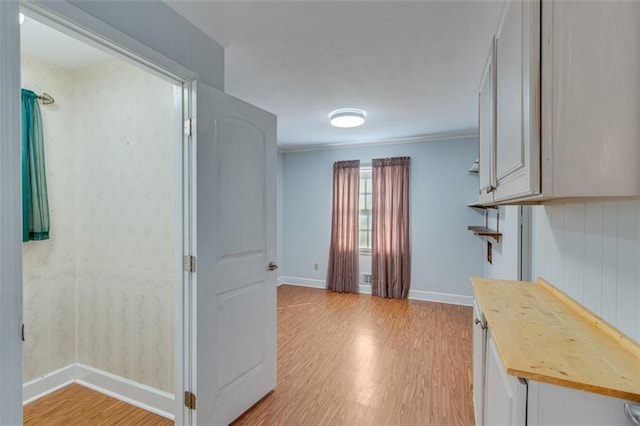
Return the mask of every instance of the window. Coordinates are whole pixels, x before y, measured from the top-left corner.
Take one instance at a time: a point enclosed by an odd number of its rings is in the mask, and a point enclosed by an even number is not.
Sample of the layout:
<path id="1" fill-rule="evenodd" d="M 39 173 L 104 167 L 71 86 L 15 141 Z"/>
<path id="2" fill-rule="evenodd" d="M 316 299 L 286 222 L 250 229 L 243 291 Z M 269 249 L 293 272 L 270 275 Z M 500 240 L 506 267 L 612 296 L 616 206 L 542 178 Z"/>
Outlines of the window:
<path id="1" fill-rule="evenodd" d="M 370 167 L 361 167 L 360 172 L 359 195 L 359 247 L 361 252 L 366 253 L 371 253 L 372 227 L 372 171 Z"/>

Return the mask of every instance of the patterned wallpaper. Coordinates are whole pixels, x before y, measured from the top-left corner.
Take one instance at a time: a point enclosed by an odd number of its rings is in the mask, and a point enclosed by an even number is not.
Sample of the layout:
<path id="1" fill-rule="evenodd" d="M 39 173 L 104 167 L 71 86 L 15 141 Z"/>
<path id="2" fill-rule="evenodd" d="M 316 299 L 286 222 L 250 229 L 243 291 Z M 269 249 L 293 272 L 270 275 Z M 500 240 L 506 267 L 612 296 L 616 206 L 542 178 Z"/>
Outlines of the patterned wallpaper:
<path id="1" fill-rule="evenodd" d="M 174 232 L 173 96 L 171 84 L 120 61 L 113 61 L 73 71 L 58 70 L 51 74 L 52 67 L 35 61 L 25 60 L 23 73 L 44 86 L 56 99 L 56 107 L 66 111 L 69 126 L 59 128 L 47 125 L 53 112 L 44 110 L 48 156 L 62 155 L 67 163 L 47 163 L 50 187 L 52 226 L 51 247 L 25 247 L 25 323 L 29 330 L 34 329 L 32 343 L 25 345 L 25 381 L 75 361 L 89 365 L 168 392 L 173 392 L 173 284 L 175 279 Z M 68 83 L 71 96 L 66 100 L 42 74 Z M 51 274 L 41 268 L 56 265 L 60 262 L 68 266 L 67 274 Z M 48 296 L 28 296 L 29 288 L 48 290 Z M 41 324 L 43 308 L 49 313 L 49 328 L 45 331 Z M 56 139 L 65 139 L 66 154 L 57 153 Z M 37 282 L 38 277 L 44 281 L 61 280 L 60 288 Z M 67 257 L 59 262 L 54 249 L 59 245 Z M 55 354 L 64 345 L 66 357 L 42 354 L 49 352 Z M 56 185 L 56 176 L 64 176 L 64 184 Z M 54 344 L 63 335 L 65 343 Z M 69 224 L 56 225 L 55 219 Z M 61 213 L 55 210 L 63 207 L 68 209 Z M 54 226 L 63 232 L 54 233 Z"/>
<path id="2" fill-rule="evenodd" d="M 22 62 L 22 87 L 30 89 L 39 94 L 45 91 L 55 97 L 56 103 L 49 106 L 41 105 L 45 135 L 45 150 L 51 225 L 50 240 L 23 243 L 24 303 L 25 336 L 23 362 L 24 380 L 28 381 L 65 366 L 76 361 L 76 249 L 75 244 L 76 226 L 75 215 L 76 193 L 74 125 L 74 76 L 67 70 L 23 55 Z"/>
<path id="3" fill-rule="evenodd" d="M 169 392 L 173 391 L 173 285 L 175 279 L 174 230 L 173 98 L 172 85 L 118 60 L 86 68 L 76 74 L 75 115 L 80 118 L 75 126 L 77 181 L 76 238 L 78 298 L 78 361 Z"/>

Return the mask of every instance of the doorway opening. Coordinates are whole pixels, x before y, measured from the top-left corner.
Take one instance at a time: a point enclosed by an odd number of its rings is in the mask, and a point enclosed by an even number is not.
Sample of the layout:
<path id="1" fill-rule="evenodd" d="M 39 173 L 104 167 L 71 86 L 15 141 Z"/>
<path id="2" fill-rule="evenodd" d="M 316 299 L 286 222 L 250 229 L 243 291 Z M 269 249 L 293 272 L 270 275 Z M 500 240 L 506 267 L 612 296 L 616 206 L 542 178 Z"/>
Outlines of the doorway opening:
<path id="1" fill-rule="evenodd" d="M 42 96 L 46 92 L 55 102 L 41 105 L 50 224 L 49 239 L 23 243 L 24 340 L 23 351 L 23 401 L 28 403 L 74 382 L 172 419 L 180 412 L 181 392 L 189 378 L 183 371 L 189 344 L 184 344 L 184 313 L 189 274 L 183 272 L 182 259 L 191 246 L 189 190 L 190 158 L 185 149 L 182 123 L 189 106 L 189 82 L 148 67 L 144 63 L 83 39 L 81 34 L 39 13 L 36 6 L 29 6 L 21 26 L 21 49 L 22 87 Z"/>

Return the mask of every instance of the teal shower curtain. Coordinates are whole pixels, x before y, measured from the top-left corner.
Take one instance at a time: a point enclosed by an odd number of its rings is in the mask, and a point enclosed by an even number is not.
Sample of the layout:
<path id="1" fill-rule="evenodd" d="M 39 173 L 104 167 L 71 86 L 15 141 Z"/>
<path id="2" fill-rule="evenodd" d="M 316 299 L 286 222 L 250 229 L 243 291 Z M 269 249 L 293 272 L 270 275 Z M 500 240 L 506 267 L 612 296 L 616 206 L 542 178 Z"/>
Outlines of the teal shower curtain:
<path id="1" fill-rule="evenodd" d="M 49 212 L 46 179 L 42 120 L 38 101 L 35 93 L 29 90 L 22 89 L 22 191 L 23 213 L 23 241 L 49 239 Z"/>

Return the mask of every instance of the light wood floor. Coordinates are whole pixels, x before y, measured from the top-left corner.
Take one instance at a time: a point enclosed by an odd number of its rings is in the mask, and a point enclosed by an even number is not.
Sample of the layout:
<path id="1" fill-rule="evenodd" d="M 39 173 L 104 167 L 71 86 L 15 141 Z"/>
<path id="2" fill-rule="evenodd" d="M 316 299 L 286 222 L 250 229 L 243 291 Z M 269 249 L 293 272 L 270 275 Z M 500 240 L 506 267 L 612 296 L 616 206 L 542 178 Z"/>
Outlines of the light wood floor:
<path id="1" fill-rule="evenodd" d="M 282 285 L 278 289 L 278 385 L 274 391 L 236 421 L 236 425 L 328 425 L 396 425 L 470 425 L 474 424 L 471 388 L 472 308 L 417 301 L 384 299 L 367 295 L 340 294 L 322 290 Z"/>
<path id="2" fill-rule="evenodd" d="M 364 295 L 342 294 L 315 289 L 282 285 L 278 289 L 278 384 L 276 389 L 236 421 L 237 425 L 472 425 L 473 413 L 471 391 L 471 308 L 417 301 L 385 299 Z M 78 385 L 72 385 L 24 407 L 25 425 L 170 425 L 171 421 Z"/>
<path id="3" fill-rule="evenodd" d="M 31 425 L 112 425 L 173 425 L 173 421 L 136 407 L 75 383 L 24 406 L 24 425 Z"/>

